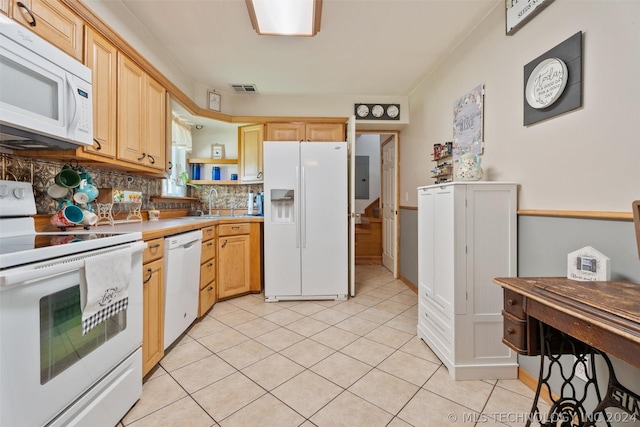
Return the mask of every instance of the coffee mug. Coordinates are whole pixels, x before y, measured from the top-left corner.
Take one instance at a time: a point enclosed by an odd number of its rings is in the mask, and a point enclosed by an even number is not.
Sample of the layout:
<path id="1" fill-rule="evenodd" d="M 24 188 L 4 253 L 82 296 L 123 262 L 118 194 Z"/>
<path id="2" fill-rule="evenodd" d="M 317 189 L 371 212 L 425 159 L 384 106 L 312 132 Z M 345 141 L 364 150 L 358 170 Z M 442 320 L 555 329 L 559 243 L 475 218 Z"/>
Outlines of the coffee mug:
<path id="1" fill-rule="evenodd" d="M 89 202 L 89 196 L 85 193 L 76 191 L 73 196 L 73 199 L 76 203 L 80 204 L 85 205 Z"/>
<path id="2" fill-rule="evenodd" d="M 153 209 L 148 211 L 148 216 L 150 221 L 156 221 L 159 219 L 160 215 L 160 211 L 158 210 Z"/>
<path id="3" fill-rule="evenodd" d="M 94 213 L 89 211 L 89 210 L 84 209 L 82 210 L 84 217 L 83 215 L 82 224 L 86 226 L 93 226 L 97 224 L 99 218 L 97 217 L 99 216 Z"/>
<path id="4" fill-rule="evenodd" d="M 61 186 L 56 184 L 52 184 L 54 185 L 49 186 L 46 191 L 47 195 L 55 200 L 60 201 L 64 199 L 68 196 L 70 190 L 66 187 Z"/>
<path id="5" fill-rule="evenodd" d="M 52 216 L 50 221 L 53 226 L 60 227 L 67 227 L 82 223 L 84 216 L 83 210 L 79 207 L 71 204 L 64 205 L 63 202 L 63 206 Z"/>
<path id="6" fill-rule="evenodd" d="M 63 168 L 55 177 L 55 183 L 60 186 L 68 188 L 74 188 L 79 186 L 81 182 L 80 175 L 74 170 L 67 167 L 63 167 Z"/>
<path id="7" fill-rule="evenodd" d="M 93 201 L 98 197 L 99 191 L 94 185 L 89 183 L 87 180 L 83 179 L 80 184 L 78 188 L 75 190 L 75 194 L 81 194 L 87 195 L 86 201 L 82 202 L 76 200 L 77 203 L 86 204 Z M 81 200 L 85 200 L 84 196 L 79 196 Z M 74 194 L 74 200 L 75 196 Z"/>

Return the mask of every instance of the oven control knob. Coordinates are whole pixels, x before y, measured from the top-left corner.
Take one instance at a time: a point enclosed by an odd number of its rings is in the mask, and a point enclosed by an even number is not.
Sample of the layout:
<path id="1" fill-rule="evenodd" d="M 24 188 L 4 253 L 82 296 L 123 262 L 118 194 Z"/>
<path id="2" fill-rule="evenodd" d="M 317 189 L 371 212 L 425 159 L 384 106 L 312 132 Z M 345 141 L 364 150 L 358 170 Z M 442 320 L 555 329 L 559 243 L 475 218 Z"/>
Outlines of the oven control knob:
<path id="1" fill-rule="evenodd" d="M 14 195 L 16 199 L 23 199 L 24 197 L 24 188 L 19 187 L 13 189 L 13 195 Z"/>
<path id="2" fill-rule="evenodd" d="M 9 192 L 8 186 L 6 184 L 2 184 L 1 186 L 0 184 L 0 198 L 4 198 L 4 197 L 8 196 Z"/>

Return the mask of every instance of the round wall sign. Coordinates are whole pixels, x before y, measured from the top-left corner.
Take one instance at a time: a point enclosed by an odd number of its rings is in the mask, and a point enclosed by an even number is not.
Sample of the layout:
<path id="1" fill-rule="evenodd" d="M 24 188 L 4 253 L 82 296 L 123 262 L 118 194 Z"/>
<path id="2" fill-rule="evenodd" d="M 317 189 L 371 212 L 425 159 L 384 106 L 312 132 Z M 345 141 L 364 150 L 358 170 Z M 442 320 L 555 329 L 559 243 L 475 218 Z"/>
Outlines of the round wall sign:
<path id="1" fill-rule="evenodd" d="M 541 109 L 549 107 L 559 99 L 563 92 L 566 86 L 568 78 L 568 70 L 565 62 L 558 58 L 548 58 L 539 63 L 531 73 L 527 81 L 525 91 L 526 102 L 532 107 L 536 109 Z"/>

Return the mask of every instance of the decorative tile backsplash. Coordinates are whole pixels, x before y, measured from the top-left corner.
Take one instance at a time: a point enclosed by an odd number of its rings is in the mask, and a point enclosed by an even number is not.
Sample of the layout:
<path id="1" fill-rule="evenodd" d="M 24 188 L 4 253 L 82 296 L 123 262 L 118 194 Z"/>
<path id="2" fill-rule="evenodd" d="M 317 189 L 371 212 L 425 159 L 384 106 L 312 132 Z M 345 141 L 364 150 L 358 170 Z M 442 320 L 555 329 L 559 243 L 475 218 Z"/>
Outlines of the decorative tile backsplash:
<path id="1" fill-rule="evenodd" d="M 208 202 L 207 198 L 211 187 L 217 188 L 218 196 L 213 198 L 213 209 L 247 208 L 248 191 L 257 192 L 262 191 L 263 185 L 222 185 L 212 186 L 204 185 L 197 188 L 189 188 L 187 196 L 197 197 L 199 201 L 191 202 L 151 202 L 149 197 L 161 194 L 162 180 L 158 178 L 151 178 L 114 171 L 104 170 L 80 164 L 91 176 L 94 185 L 99 188 L 105 188 L 109 187 L 142 192 L 142 210 L 147 210 L 153 207 L 160 210 L 171 209 L 186 209 L 195 210 L 200 209 L 206 212 L 208 208 Z M 2 153 L 0 157 L 0 179 L 31 182 L 33 186 L 38 214 L 50 214 L 56 212 L 57 202 L 47 196 L 46 189 L 53 184 L 55 176 L 66 163 L 62 162 L 11 155 Z"/>

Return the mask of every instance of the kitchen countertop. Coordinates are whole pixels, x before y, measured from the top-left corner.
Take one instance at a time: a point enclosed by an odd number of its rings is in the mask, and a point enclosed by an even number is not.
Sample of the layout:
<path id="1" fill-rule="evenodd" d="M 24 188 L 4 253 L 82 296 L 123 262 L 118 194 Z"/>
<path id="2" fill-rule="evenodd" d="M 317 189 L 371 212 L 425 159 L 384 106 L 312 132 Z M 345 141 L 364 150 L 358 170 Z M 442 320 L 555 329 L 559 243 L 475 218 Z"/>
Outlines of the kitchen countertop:
<path id="1" fill-rule="evenodd" d="M 98 232 L 102 231 L 133 232 L 141 232 L 144 240 L 148 240 L 191 231 L 213 225 L 235 223 L 260 222 L 264 222 L 264 217 L 254 216 L 240 217 L 206 218 L 201 219 L 196 217 L 160 219 L 156 221 L 147 221 L 116 224 L 114 226 L 102 225 L 90 228 Z"/>

